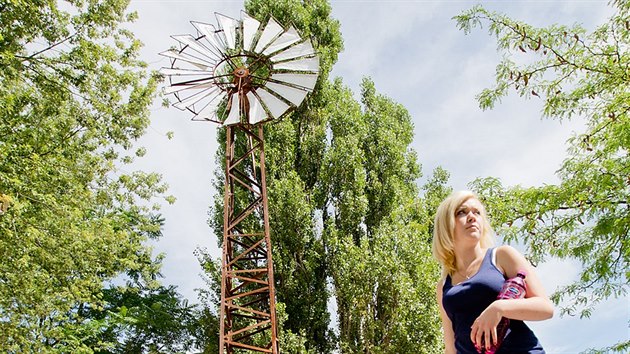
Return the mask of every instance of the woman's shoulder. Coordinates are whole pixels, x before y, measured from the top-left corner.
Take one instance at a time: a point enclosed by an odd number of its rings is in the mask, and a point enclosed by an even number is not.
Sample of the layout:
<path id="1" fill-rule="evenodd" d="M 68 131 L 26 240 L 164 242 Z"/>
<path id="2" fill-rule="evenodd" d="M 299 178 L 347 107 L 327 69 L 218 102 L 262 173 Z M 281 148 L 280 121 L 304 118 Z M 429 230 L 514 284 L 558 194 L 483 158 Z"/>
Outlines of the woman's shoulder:
<path id="1" fill-rule="evenodd" d="M 519 256 L 520 252 L 513 247 L 509 245 L 503 245 L 496 247 L 496 251 L 495 251 L 498 256 L 501 255 L 501 256 L 512 257 Z"/>
<path id="2" fill-rule="evenodd" d="M 501 245 L 496 248 L 496 265 L 505 275 L 509 276 L 513 276 L 522 268 L 526 267 L 530 264 L 521 253 L 515 248 L 509 245 Z"/>

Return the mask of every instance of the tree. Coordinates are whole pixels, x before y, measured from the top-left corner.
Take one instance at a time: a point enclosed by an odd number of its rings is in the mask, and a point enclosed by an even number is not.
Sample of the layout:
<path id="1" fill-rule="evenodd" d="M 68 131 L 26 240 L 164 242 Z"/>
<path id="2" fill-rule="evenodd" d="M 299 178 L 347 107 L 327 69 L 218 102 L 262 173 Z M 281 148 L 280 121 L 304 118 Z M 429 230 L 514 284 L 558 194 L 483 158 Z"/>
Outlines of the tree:
<path id="1" fill-rule="evenodd" d="M 133 150 L 133 142 L 142 135 L 149 122 L 149 106 L 153 100 L 158 78 L 146 70 L 146 65 L 137 59 L 140 42 L 120 24 L 133 20 L 136 15 L 124 13 L 129 1 L 116 0 L 98 1 L 72 0 L 64 2 L 14 0 L 0 3 L 0 193 L 2 197 L 0 218 L 0 349 L 4 352 L 87 352 L 109 345 L 102 342 L 90 348 L 85 342 L 102 331 L 101 323 L 80 317 L 81 307 L 98 308 L 104 304 L 102 291 L 103 283 L 125 273 L 134 274 L 153 286 L 159 265 L 143 241 L 159 236 L 162 222 L 155 199 L 164 197 L 166 187 L 155 173 L 127 172 L 122 166 L 143 155 L 144 149 Z"/>
<path id="2" fill-rule="evenodd" d="M 353 100 L 351 92 L 343 87 L 340 80 L 336 80 L 330 90 L 328 112 L 331 134 L 330 145 L 326 152 L 322 169 L 323 201 L 321 206 L 324 226 L 323 234 L 339 317 L 340 345 L 343 352 L 395 353 L 406 352 L 418 352 L 431 353 L 439 351 L 439 323 L 434 293 L 439 271 L 431 256 L 429 227 L 432 217 L 425 204 L 425 200 L 419 198 L 415 180 L 421 176 L 415 153 L 408 147 L 413 137 L 411 119 L 407 111 L 387 97 L 377 94 L 373 83 L 365 78 L 362 84 L 362 108 Z"/>
<path id="3" fill-rule="evenodd" d="M 264 22 L 271 15 L 281 23 L 294 25 L 303 36 L 310 36 L 320 56 L 322 68 L 316 89 L 299 109 L 280 122 L 265 126 L 265 154 L 276 287 L 281 347 L 282 352 L 311 353 L 330 353 L 335 347 L 350 353 L 438 352 L 440 339 L 434 287 L 440 272 L 430 254 L 430 227 L 432 216 L 427 206 L 444 193 L 445 173 L 438 173 L 426 193 L 430 197 L 419 198 L 415 180 L 421 176 L 415 153 L 409 147 L 414 134 L 410 116 L 402 106 L 377 93 L 373 83 L 367 78 L 362 85 L 361 102 L 357 102 L 352 93 L 339 79 L 328 81 L 328 74 L 342 46 L 338 23 L 330 18 L 330 5 L 324 1 L 279 1 L 250 1 L 246 3 L 246 12 Z M 217 170 L 215 186 L 218 191 L 212 211 L 212 225 L 217 235 L 223 234 L 223 168 Z M 217 261 L 202 253 L 200 257 L 208 273 L 210 292 L 218 292 L 219 268 Z M 337 303 L 338 338 L 332 333 L 327 305 L 332 300 Z M 218 166 L 223 166 L 224 152 L 223 147 L 217 153 Z M 225 138 L 220 130 L 218 141 L 223 146 Z"/>
<path id="4" fill-rule="evenodd" d="M 584 119 L 586 129 L 568 140 L 568 157 L 557 172 L 560 184 L 529 188 L 502 186 L 499 180 L 490 178 L 478 180 L 472 185 L 486 197 L 495 222 L 504 226 L 500 231 L 508 241 L 518 241 L 526 245 L 533 260 L 537 262 L 549 256 L 579 260 L 583 266 L 579 279 L 556 292 L 552 297 L 556 302 L 567 301 L 561 313 L 588 317 L 596 304 L 609 298 L 626 296 L 628 291 L 628 266 L 630 259 L 630 162 L 628 155 L 630 142 L 630 2 L 623 0 L 610 2 L 617 10 L 609 20 L 590 33 L 580 26 L 553 25 L 546 28 L 537 28 L 477 6 L 455 17 L 459 27 L 467 33 L 476 27 L 487 25 L 490 33 L 495 36 L 504 58 L 497 66 L 495 87 L 483 91 L 478 97 L 481 108 L 491 108 L 512 90 L 523 97 L 544 100 L 543 116 L 557 119 Z M 630 340 L 609 349 L 624 352 L 630 347 Z M 525 57 L 527 64 L 517 64 L 512 57 Z"/>
<path id="5" fill-rule="evenodd" d="M 196 332 L 202 329 L 198 320 L 204 318 L 178 294 L 174 286 L 165 287 L 161 286 L 153 289 L 137 284 L 130 284 L 126 286 L 113 286 L 103 291 L 103 298 L 106 303 L 102 308 L 92 308 L 82 307 L 79 311 L 81 316 L 95 322 L 103 324 L 100 335 L 94 337 L 94 342 L 90 345 L 97 348 L 99 343 L 112 343 L 111 347 L 97 352 L 102 353 L 177 353 L 189 351 L 195 344 Z"/>

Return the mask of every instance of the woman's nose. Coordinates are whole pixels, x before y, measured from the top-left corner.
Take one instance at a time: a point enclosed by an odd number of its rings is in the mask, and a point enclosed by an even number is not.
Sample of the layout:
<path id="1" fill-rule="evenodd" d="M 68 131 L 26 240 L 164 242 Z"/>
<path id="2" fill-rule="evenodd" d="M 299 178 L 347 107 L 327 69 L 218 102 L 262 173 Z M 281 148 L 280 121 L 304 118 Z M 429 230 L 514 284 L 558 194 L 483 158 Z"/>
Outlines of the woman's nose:
<path id="1" fill-rule="evenodd" d="M 476 220 L 476 216 L 472 211 L 468 213 L 467 217 L 467 221 L 474 221 Z"/>

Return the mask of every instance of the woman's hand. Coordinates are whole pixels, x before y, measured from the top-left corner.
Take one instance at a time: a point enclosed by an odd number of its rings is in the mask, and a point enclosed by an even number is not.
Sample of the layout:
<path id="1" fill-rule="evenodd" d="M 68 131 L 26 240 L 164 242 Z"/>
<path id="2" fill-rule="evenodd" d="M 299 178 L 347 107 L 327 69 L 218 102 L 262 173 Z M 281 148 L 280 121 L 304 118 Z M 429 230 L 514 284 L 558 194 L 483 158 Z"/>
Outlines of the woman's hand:
<path id="1" fill-rule="evenodd" d="M 496 300 L 485 309 L 473 323 L 470 337 L 473 343 L 478 350 L 484 345 L 486 349 L 490 349 L 491 345 L 497 343 L 497 327 L 502 317 L 502 312 L 500 309 L 500 303 L 506 300 Z"/>

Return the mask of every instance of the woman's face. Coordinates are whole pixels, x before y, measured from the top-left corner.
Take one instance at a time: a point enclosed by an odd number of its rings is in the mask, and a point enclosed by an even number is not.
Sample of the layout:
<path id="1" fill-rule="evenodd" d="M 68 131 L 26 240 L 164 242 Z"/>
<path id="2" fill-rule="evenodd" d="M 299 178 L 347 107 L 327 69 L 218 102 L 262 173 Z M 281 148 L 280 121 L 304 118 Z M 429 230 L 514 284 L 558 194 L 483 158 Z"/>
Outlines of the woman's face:
<path id="1" fill-rule="evenodd" d="M 455 223 L 454 234 L 455 242 L 467 242 L 474 241 L 478 242 L 481 238 L 483 225 L 482 206 L 478 200 L 474 198 L 467 198 L 460 206 L 455 209 Z"/>

